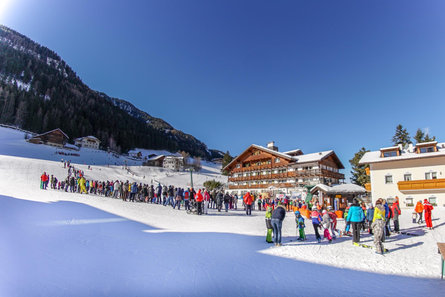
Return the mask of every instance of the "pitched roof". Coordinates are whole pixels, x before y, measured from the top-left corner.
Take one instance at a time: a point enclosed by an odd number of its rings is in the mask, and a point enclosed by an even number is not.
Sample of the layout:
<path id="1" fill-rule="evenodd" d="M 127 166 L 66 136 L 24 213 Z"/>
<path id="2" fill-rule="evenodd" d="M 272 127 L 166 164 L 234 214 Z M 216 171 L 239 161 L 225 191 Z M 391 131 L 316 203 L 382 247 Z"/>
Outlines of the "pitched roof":
<path id="1" fill-rule="evenodd" d="M 381 153 L 379 149 L 379 151 L 373 151 L 365 153 L 359 162 L 359 164 L 365 164 L 385 162 L 394 161 L 399 161 L 411 159 L 429 158 L 434 157 L 445 156 L 445 143 L 438 143 L 437 145 L 438 151 L 436 152 L 416 153 L 413 147 L 406 149 L 402 149 L 400 156 L 385 157 L 381 157 Z"/>
<path id="2" fill-rule="evenodd" d="M 224 170 L 229 167 L 234 163 L 244 154 L 250 149 L 253 147 L 258 149 L 269 153 L 286 159 L 288 160 L 292 160 L 294 159 L 290 156 L 286 154 L 278 152 L 274 150 L 269 149 L 265 147 L 260 146 L 255 144 L 252 144 L 244 151 L 235 158 L 228 164 L 222 169 Z"/>
<path id="3" fill-rule="evenodd" d="M 66 133 L 65 133 L 59 128 L 58 128 L 51 130 L 34 136 L 34 137 L 32 138 L 42 136 L 50 133 L 56 131 L 60 131 L 68 140 L 69 138 Z"/>

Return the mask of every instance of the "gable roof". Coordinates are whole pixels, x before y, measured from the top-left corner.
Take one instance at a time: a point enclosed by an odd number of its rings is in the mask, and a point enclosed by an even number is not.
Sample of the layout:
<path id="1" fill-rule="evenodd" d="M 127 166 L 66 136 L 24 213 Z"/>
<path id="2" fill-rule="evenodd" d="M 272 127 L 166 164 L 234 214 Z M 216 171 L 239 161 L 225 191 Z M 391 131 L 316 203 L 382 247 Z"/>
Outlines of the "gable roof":
<path id="1" fill-rule="evenodd" d="M 233 164 L 242 156 L 252 148 L 255 148 L 283 158 L 293 161 L 294 159 L 290 156 L 286 154 L 275 151 L 255 144 L 253 144 L 248 147 L 248 148 L 235 158 L 228 164 L 222 169 L 224 170 L 229 167 Z"/>
<path id="2" fill-rule="evenodd" d="M 333 150 L 328 150 L 330 151 L 325 151 L 314 153 L 304 155 L 300 155 L 293 158 L 298 162 L 296 163 L 304 163 L 320 161 L 332 156 L 337 164 L 338 164 L 339 169 L 344 169 L 344 166 L 338 157 Z"/>
<path id="3" fill-rule="evenodd" d="M 34 136 L 34 137 L 32 138 L 42 136 L 56 131 L 60 131 L 68 140 L 69 138 L 66 133 L 65 133 L 59 128 L 58 128 L 51 130 Z"/>

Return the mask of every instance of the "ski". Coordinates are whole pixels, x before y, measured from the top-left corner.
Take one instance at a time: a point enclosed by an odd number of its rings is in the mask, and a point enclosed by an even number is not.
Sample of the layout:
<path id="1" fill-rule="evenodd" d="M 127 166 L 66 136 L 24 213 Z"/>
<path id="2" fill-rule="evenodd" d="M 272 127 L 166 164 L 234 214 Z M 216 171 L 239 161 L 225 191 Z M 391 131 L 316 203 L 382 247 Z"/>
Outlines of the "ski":
<path id="1" fill-rule="evenodd" d="M 401 234 L 411 236 L 419 236 L 421 235 L 407 232 L 398 232 L 398 234 Z"/>
<path id="2" fill-rule="evenodd" d="M 368 245 L 354 242 L 353 244 L 356 246 L 367 248 L 371 249 L 375 249 L 375 247 L 373 246 Z M 384 251 L 385 253 L 389 252 L 389 250 L 385 248 L 384 247 Z"/>

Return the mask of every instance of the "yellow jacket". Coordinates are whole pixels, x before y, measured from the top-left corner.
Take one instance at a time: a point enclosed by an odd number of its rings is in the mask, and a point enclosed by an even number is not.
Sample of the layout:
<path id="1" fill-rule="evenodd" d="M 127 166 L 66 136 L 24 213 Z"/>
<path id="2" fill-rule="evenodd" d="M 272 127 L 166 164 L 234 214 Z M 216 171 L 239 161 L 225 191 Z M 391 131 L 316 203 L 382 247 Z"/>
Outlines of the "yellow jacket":
<path id="1" fill-rule="evenodd" d="M 385 210 L 383 206 L 379 205 L 377 205 L 374 209 L 374 211 L 373 222 L 378 219 L 384 220 L 385 222 Z"/>

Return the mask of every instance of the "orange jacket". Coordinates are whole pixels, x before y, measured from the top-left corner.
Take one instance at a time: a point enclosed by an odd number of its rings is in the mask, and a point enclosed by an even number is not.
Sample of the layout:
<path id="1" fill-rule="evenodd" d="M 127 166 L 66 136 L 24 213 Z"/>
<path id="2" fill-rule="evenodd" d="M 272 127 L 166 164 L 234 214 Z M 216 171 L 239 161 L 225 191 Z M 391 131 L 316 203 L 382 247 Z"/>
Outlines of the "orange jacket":
<path id="1" fill-rule="evenodd" d="M 195 196 L 195 200 L 198 202 L 202 202 L 203 200 L 203 195 L 201 194 L 201 190 L 199 190 L 197 194 Z"/>
<path id="2" fill-rule="evenodd" d="M 243 198 L 246 205 L 250 205 L 254 202 L 253 201 L 252 197 L 249 192 L 247 192 L 244 196 Z"/>
<path id="3" fill-rule="evenodd" d="M 415 207 L 415 212 L 420 213 L 422 213 L 424 209 L 424 208 L 421 202 L 417 202 L 416 206 Z"/>

